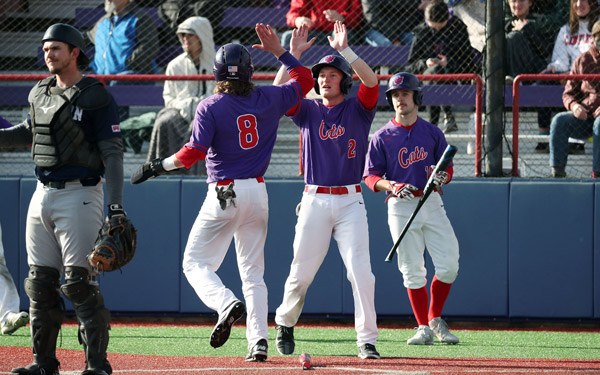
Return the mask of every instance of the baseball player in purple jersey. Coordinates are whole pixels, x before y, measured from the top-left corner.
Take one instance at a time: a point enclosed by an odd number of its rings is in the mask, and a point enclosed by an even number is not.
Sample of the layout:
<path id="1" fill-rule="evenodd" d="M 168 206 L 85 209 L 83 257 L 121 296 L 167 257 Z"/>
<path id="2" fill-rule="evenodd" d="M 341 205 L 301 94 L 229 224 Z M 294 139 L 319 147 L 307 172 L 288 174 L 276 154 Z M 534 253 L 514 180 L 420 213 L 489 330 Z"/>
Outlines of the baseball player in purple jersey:
<path id="1" fill-rule="evenodd" d="M 409 73 L 398 73 L 391 77 L 386 94 L 387 100 L 395 110 L 396 116 L 373 135 L 370 143 L 364 175 L 366 184 L 374 191 L 388 191 L 388 222 L 392 238 L 396 241 L 419 201 L 413 198 L 421 196 L 427 181 L 435 165 L 442 156 L 447 145 L 443 132 L 436 126 L 418 117 L 417 110 L 422 101 L 421 85 L 417 77 Z M 416 335 L 406 342 L 410 345 L 432 345 L 435 335 L 442 343 L 455 344 L 460 340 L 449 332 L 445 321 L 441 319 L 441 314 L 452 284 L 456 278 L 458 270 L 459 251 L 458 242 L 450 222 L 447 217 L 439 191 L 441 186 L 451 181 L 453 170 L 451 165 L 446 172 L 438 172 L 433 181 L 437 187 L 423 205 L 398 248 L 398 262 L 415 316 L 419 326 Z M 431 284 L 431 301 L 428 296 L 424 255 L 425 245 L 435 265 L 435 275 Z"/>
<path id="2" fill-rule="evenodd" d="M 285 85 L 255 87 L 251 80 L 253 69 L 250 53 L 244 46 L 237 44 L 226 44 L 217 51 L 214 66 L 215 78 L 217 82 L 214 95 L 200 102 L 196 112 L 190 141 L 175 154 L 165 159 L 156 159 L 141 166 L 132 177 L 132 183 L 137 183 L 176 168 L 189 167 L 199 160 L 206 159 L 208 193 L 189 235 L 183 259 L 184 273 L 199 297 L 207 306 L 219 312 L 219 319 L 211 335 L 210 344 L 216 348 L 222 346 L 229 337 L 232 325 L 246 312 L 248 351 L 246 361 L 266 361 L 268 348 L 267 301 L 267 288 L 264 282 L 264 247 L 266 238 L 268 215 L 268 198 L 263 176 L 268 166 L 275 141 L 280 118 L 291 108 L 296 106 L 313 85 L 309 70 L 301 66 L 298 60 L 282 47 L 277 36 L 268 25 L 258 24 L 256 30 L 262 44 L 252 46 L 273 53 L 289 72 L 293 79 Z M 226 254 L 232 239 L 234 237 L 238 266 L 243 286 L 245 305 L 222 282 L 216 273 Z M 292 45 L 307 37 L 308 29 L 302 28 L 294 32 Z"/>
<path id="3" fill-rule="evenodd" d="M 283 301 L 276 311 L 277 335 L 276 342 L 278 351 L 282 354 L 292 354 L 295 346 L 293 334 L 293 328 L 300 316 L 307 291 L 327 253 L 332 235 L 337 242 L 340 253 L 347 270 L 347 277 L 352 286 L 355 309 L 355 325 L 360 358 L 379 359 L 375 346 L 378 335 L 374 298 L 375 279 L 371 271 L 367 217 L 360 186 L 367 148 L 369 131 L 375 115 L 379 89 L 377 77 L 370 67 L 348 47 L 345 24 L 336 21 L 334 38 L 329 37 L 330 45 L 343 56 L 335 55 L 324 56 L 312 69 L 316 92 L 322 95 L 323 101 L 304 99 L 301 104 L 287 113 L 301 130 L 303 147 L 302 151 L 306 185 L 300 206 L 294 242 L 294 257 L 285 287 Z M 352 84 L 352 68 L 362 82 L 357 97 L 346 98 Z M 274 83 L 280 84 L 288 79 L 281 69 Z M 298 58 L 302 50 L 291 50 Z"/>

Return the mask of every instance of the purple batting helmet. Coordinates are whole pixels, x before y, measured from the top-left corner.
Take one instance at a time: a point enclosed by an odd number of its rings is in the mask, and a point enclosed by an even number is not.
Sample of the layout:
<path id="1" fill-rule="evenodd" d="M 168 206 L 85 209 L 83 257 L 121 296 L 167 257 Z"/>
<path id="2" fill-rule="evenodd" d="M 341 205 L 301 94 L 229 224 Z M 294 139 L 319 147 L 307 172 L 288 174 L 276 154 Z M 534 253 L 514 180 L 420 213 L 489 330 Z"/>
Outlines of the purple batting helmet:
<path id="1" fill-rule="evenodd" d="M 228 80 L 239 80 L 245 82 L 250 82 L 253 74 L 254 69 L 251 56 L 249 52 L 243 45 L 235 43 L 229 43 L 220 47 L 217 52 L 214 61 L 213 72 L 217 82 Z"/>
<path id="2" fill-rule="evenodd" d="M 352 85 L 352 77 L 353 73 L 351 65 L 343 57 L 335 55 L 327 55 L 311 68 L 315 84 L 314 86 L 316 94 L 320 94 L 319 90 L 318 79 L 319 73 L 322 68 L 326 66 L 334 67 L 342 72 L 344 76 L 340 83 L 340 89 L 343 94 L 348 94 Z"/>
<path id="3" fill-rule="evenodd" d="M 414 91 L 414 95 L 413 97 L 414 103 L 418 106 L 422 104 L 423 96 L 421 85 L 419 79 L 414 75 L 410 73 L 406 72 L 402 72 L 393 75 L 390 79 L 388 83 L 388 87 L 386 91 L 386 98 L 389 104 L 389 105 L 393 107 L 392 98 L 392 91 L 401 89 Z"/>

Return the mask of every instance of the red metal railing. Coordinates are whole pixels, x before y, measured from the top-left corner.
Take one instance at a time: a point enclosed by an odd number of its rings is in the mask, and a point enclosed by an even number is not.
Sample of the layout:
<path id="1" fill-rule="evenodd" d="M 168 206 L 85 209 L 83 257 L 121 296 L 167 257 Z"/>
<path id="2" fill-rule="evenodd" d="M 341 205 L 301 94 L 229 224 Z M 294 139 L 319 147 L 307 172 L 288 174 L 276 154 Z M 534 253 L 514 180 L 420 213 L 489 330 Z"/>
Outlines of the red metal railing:
<path id="1" fill-rule="evenodd" d="M 523 74 L 515 77 L 513 84 L 513 101 L 512 105 L 513 117 L 513 133 L 512 146 L 513 150 L 512 171 L 512 176 L 519 176 L 518 161 L 518 146 L 519 124 L 519 110 L 520 88 L 520 83 L 524 81 L 549 81 L 572 80 L 589 80 L 596 81 L 600 80 L 600 74 L 579 74 L 575 75 L 569 74 Z"/>
<path id="2" fill-rule="evenodd" d="M 416 75 L 420 80 L 433 81 L 474 81 L 476 86 L 475 110 L 476 114 L 475 141 L 475 176 L 480 177 L 482 174 L 482 147 L 481 143 L 482 133 L 483 86 L 483 80 L 478 74 L 440 74 L 438 75 Z M 109 81 L 155 81 L 178 80 L 213 80 L 214 76 L 210 74 L 196 75 L 124 75 L 101 75 L 89 74 L 90 77 L 94 77 L 105 84 Z M 48 74 L 0 74 L 0 81 L 38 81 L 49 76 Z M 276 74 L 254 74 L 252 79 L 257 81 L 266 80 L 273 80 Z M 392 75 L 378 75 L 379 80 L 388 80 Z M 355 74 L 354 79 L 359 79 Z"/>

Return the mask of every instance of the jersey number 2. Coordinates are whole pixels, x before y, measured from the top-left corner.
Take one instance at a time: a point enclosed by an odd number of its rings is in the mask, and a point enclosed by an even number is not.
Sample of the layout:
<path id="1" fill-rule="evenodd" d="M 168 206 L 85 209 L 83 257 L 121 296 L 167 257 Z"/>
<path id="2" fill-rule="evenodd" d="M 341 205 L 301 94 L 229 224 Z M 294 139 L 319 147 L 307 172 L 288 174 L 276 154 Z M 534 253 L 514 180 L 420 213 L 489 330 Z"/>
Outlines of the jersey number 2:
<path id="1" fill-rule="evenodd" d="M 356 156 L 356 152 L 355 148 L 356 146 L 356 142 L 354 139 L 350 139 L 348 142 L 348 158 L 353 158 Z"/>
<path id="2" fill-rule="evenodd" d="M 238 117 L 237 120 L 237 124 L 239 131 L 239 143 L 242 149 L 249 149 L 255 147 L 258 143 L 259 138 L 257 128 L 257 121 L 255 116 L 250 114 L 246 114 Z"/>

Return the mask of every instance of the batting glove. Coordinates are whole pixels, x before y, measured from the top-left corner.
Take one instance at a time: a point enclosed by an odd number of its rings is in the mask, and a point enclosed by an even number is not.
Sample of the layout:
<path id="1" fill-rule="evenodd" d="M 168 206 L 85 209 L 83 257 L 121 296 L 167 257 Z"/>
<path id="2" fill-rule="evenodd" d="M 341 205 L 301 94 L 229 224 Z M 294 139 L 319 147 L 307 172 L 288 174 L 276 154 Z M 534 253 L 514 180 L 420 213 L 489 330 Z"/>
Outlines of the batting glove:
<path id="1" fill-rule="evenodd" d="M 390 184 L 392 189 L 391 191 L 392 195 L 406 201 L 408 201 L 415 198 L 413 192 L 418 190 L 418 188 L 410 184 L 402 183 L 398 183 L 390 180 Z"/>
<path id="2" fill-rule="evenodd" d="M 438 171 L 433 178 L 432 181 L 435 186 L 438 187 L 447 183 L 448 181 L 448 173 L 445 171 Z"/>

